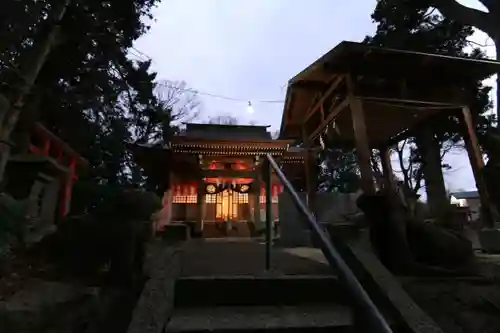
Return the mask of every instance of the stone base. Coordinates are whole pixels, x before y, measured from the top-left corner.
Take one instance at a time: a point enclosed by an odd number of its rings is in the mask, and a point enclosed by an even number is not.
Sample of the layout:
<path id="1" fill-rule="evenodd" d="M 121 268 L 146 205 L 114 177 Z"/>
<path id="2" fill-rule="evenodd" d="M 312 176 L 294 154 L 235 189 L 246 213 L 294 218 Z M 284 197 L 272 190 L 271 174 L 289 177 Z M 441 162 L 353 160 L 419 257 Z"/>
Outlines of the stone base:
<path id="1" fill-rule="evenodd" d="M 161 234 L 161 236 L 163 240 L 172 241 L 185 241 L 190 239 L 190 230 L 189 226 L 183 223 L 173 223 L 165 226 Z"/>
<path id="2" fill-rule="evenodd" d="M 479 241 L 483 250 L 487 253 L 500 253 L 500 229 L 483 229 L 476 232 L 478 233 Z"/>

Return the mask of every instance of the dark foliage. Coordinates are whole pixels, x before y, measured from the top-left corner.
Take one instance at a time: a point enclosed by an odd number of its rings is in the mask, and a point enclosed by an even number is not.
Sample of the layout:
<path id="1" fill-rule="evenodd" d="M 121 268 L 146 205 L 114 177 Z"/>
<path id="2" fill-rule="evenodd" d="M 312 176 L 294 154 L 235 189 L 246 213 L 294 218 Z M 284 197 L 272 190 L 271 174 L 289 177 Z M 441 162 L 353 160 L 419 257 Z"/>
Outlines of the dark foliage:
<path id="1" fill-rule="evenodd" d="M 133 61 L 128 58 L 128 50 L 134 41 L 148 30 L 144 18 L 151 18 L 151 10 L 159 0 L 134 0 L 114 1 L 72 1 L 61 24 L 63 37 L 61 42 L 52 50 L 37 80 L 28 102 L 36 100 L 37 118 L 90 162 L 91 168 L 81 175 L 75 187 L 73 205 L 75 212 L 90 212 L 111 192 L 119 192 L 121 187 L 130 185 L 143 186 L 147 185 L 147 178 L 133 162 L 130 154 L 125 145 L 129 142 L 149 142 L 160 139 L 168 140 L 172 108 L 157 97 L 155 79 L 157 74 L 150 71 L 151 61 Z M 7 0 L 0 15 L 0 92 L 9 97 L 14 89 L 22 83 L 19 70 L 24 64 L 28 64 L 34 52 L 34 41 L 43 38 L 52 27 L 51 15 L 55 7 L 61 5 L 64 1 L 27 1 Z M 23 114 L 33 111 L 26 107 Z"/>
<path id="2" fill-rule="evenodd" d="M 364 42 L 379 46 L 455 56 L 468 56 L 474 58 L 481 58 L 485 56 L 481 50 L 476 48 L 468 53 L 464 50 L 470 45 L 468 39 L 473 33 L 473 28 L 456 21 L 442 17 L 437 10 L 431 7 L 431 1 L 407 0 L 398 1 L 392 0 L 379 0 L 371 18 L 377 23 L 377 29 L 375 35 L 366 38 Z M 435 133 L 434 140 L 438 141 L 442 151 L 442 155 L 451 147 L 461 143 L 464 132 L 458 116 L 444 113 L 441 117 L 433 122 L 432 129 Z M 474 120 L 481 140 L 491 124 L 493 117 L 487 114 L 492 106 L 489 95 L 492 87 L 486 87 L 480 82 L 473 82 L 468 88 L 475 92 L 475 98 L 470 105 Z M 414 144 L 416 139 L 410 138 L 408 145 L 412 151 L 410 162 L 416 165 L 411 170 L 421 176 L 425 162 L 418 148 Z M 446 165 L 442 165 L 443 169 L 450 168 Z"/>

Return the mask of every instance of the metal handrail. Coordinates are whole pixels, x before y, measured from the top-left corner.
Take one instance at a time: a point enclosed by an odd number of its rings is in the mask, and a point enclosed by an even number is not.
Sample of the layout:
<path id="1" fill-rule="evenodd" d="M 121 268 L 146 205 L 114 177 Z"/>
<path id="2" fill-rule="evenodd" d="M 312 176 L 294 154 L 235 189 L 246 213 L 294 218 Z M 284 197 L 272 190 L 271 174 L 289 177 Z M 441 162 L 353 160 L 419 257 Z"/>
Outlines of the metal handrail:
<path id="1" fill-rule="evenodd" d="M 267 154 L 266 157 L 271 167 L 275 170 L 276 174 L 281 181 L 284 187 L 291 196 L 301 213 L 305 216 L 307 224 L 313 235 L 319 240 L 319 244 L 322 251 L 327 260 L 332 267 L 337 267 L 339 271 L 339 278 L 346 284 L 348 291 L 353 295 L 357 308 L 362 311 L 362 315 L 368 320 L 371 328 L 375 328 L 377 332 L 384 333 L 391 333 L 393 332 L 384 318 L 369 296 L 333 244 L 330 238 L 321 227 L 312 213 L 306 206 L 297 193 L 274 159 L 271 154 Z"/>

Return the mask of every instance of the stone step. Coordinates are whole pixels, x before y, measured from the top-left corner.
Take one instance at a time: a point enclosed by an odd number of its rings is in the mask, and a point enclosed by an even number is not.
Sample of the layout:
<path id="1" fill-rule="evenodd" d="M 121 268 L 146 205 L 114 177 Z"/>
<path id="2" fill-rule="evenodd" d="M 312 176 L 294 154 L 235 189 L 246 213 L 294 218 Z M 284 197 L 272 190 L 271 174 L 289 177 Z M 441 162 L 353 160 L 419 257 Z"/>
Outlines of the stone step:
<path id="1" fill-rule="evenodd" d="M 348 298 L 344 289 L 339 283 L 337 278 L 332 276 L 297 275 L 242 276 L 186 277 L 177 279 L 175 287 L 175 307 L 204 306 L 219 306 L 266 305 L 326 304 L 338 303 L 346 305 Z"/>
<path id="2" fill-rule="evenodd" d="M 349 307 L 335 306 L 245 306 L 223 307 L 203 307 L 181 308 L 175 309 L 171 318 L 164 332 L 192 332 L 248 332 L 323 332 L 350 332 L 352 328 L 352 314 Z"/>
<path id="3" fill-rule="evenodd" d="M 253 228 L 254 230 L 253 223 L 247 222 L 232 222 L 230 230 L 226 229 L 226 222 L 205 222 L 203 228 L 203 238 L 216 238 L 235 237 L 248 238 L 254 235 Z"/>

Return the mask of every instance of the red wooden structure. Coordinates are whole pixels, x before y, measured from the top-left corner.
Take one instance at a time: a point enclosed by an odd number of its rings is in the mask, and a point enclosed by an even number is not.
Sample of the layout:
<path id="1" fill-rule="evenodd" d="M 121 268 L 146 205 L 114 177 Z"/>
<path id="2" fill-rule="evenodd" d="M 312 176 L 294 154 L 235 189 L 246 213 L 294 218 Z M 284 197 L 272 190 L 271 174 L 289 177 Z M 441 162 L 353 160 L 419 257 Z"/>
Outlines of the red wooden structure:
<path id="1" fill-rule="evenodd" d="M 88 161 L 71 148 L 70 146 L 41 124 L 37 122 L 31 131 L 29 151 L 34 154 L 38 154 L 52 158 L 60 165 L 68 169 L 68 173 L 63 182 L 59 204 L 59 216 L 65 216 L 69 211 L 73 186 L 74 182 L 77 180 L 78 168 L 85 168 L 89 166 Z"/>

